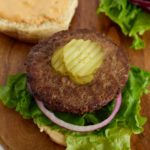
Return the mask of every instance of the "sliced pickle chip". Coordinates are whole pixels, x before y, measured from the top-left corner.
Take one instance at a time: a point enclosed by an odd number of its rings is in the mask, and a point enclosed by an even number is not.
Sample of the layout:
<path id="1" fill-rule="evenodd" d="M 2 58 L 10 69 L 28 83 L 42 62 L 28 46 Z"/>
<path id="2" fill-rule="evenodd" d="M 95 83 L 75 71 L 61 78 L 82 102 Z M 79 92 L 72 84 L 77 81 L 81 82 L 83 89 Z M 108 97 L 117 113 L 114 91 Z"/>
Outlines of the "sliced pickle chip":
<path id="1" fill-rule="evenodd" d="M 51 63 L 54 69 L 64 75 L 65 75 L 67 71 L 64 64 L 63 59 L 63 48 L 61 48 L 57 50 L 56 51 L 53 55 L 51 61 Z"/>
<path id="2" fill-rule="evenodd" d="M 87 76 L 95 72 L 96 69 L 99 68 L 102 62 L 103 58 L 103 52 L 100 46 L 100 45 L 95 42 L 93 42 L 89 40 L 74 40 L 72 46 L 67 46 L 71 44 L 69 43 L 63 47 L 63 51 L 64 59 L 64 63 L 68 72 L 72 74 L 73 76 L 82 77 Z"/>
<path id="3" fill-rule="evenodd" d="M 76 83 L 79 84 L 85 84 L 90 82 L 93 80 L 95 71 L 99 68 L 102 63 L 104 54 L 100 46 L 100 45 L 95 42 L 88 40 L 78 39 L 80 40 L 73 39 L 67 44 L 63 47 L 57 50 L 56 51 L 53 55 L 51 60 L 51 64 L 56 71 L 64 75 L 66 75 Z"/>
<path id="4" fill-rule="evenodd" d="M 89 76 L 82 77 L 70 76 L 71 79 L 78 84 L 86 84 L 92 81 L 93 79 L 93 75 L 87 75 Z"/>

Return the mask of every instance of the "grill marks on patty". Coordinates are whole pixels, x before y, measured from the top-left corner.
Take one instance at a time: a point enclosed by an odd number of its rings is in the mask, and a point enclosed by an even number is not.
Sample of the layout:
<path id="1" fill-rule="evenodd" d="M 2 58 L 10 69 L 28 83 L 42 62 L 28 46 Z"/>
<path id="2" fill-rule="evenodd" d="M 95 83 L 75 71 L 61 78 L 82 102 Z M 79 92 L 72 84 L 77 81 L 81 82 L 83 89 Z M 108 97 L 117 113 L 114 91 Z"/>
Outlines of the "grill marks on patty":
<path id="1" fill-rule="evenodd" d="M 47 40 L 41 42 L 34 47 L 29 54 L 26 63 L 26 68 L 28 80 L 33 96 L 39 100 L 43 101 L 47 107 L 54 111 L 69 112 L 77 114 L 82 114 L 87 112 L 91 112 L 99 109 L 107 104 L 116 97 L 118 93 L 122 90 L 128 78 L 128 72 L 129 68 L 127 60 L 125 55 L 122 50 L 111 41 L 104 36 L 100 34 L 87 30 L 79 30 L 74 32 L 66 31 L 60 32 L 51 37 Z M 73 39 L 78 39 L 91 40 L 97 42 L 101 45 L 105 52 L 105 57 L 102 65 L 97 71 L 94 76 L 93 81 L 87 84 L 83 85 L 78 85 L 76 84 L 66 76 L 62 76 L 62 75 L 55 72 L 50 64 L 52 55 L 55 51 L 57 49 L 63 46 Z"/>

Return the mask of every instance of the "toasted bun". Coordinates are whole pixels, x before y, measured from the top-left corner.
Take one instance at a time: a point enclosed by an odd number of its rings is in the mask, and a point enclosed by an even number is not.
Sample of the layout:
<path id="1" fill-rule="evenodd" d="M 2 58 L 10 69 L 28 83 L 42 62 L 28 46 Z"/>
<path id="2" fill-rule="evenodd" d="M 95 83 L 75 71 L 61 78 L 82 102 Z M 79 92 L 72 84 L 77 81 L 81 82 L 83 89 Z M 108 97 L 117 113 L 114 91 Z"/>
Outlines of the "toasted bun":
<path id="1" fill-rule="evenodd" d="M 40 40 L 41 39 L 46 38 L 55 33 L 59 31 L 66 30 L 68 29 L 73 16 L 75 12 L 75 10 L 78 4 L 78 0 L 68 0 L 68 6 L 63 15 L 64 16 L 60 16 L 62 20 L 61 23 L 56 22 L 58 21 L 52 20 L 48 21 L 39 25 L 34 24 L 30 24 L 24 23 L 23 22 L 19 23 L 4 19 L 1 18 L 0 21 L 0 32 L 1 32 L 15 38 L 25 41 L 34 43 Z"/>
<path id="2" fill-rule="evenodd" d="M 45 132 L 48 136 L 49 134 L 49 136 L 53 142 L 54 142 L 60 145 L 65 146 L 66 146 L 65 136 L 61 133 L 57 131 L 53 130 L 48 126 L 42 126 L 38 125 L 38 126 L 40 130 L 40 132 Z"/>

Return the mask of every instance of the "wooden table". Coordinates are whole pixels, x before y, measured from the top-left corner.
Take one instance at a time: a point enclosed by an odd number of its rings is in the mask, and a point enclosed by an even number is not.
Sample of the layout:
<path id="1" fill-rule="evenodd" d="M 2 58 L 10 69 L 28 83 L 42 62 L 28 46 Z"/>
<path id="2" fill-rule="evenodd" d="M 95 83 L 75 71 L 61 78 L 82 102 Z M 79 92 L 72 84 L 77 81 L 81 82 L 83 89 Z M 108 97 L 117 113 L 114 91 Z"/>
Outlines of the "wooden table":
<path id="1" fill-rule="evenodd" d="M 96 9 L 98 5 L 98 0 L 79 0 L 80 2 L 74 18 L 71 25 L 70 30 L 75 30 L 78 28 L 89 28 L 99 32 L 104 33 L 110 37 L 119 45 L 124 48 L 129 57 L 130 64 L 138 66 L 149 71 L 150 71 L 150 33 L 145 33 L 143 37 L 146 44 L 145 50 L 135 52 L 129 48 L 130 44 L 131 44 L 131 40 L 123 35 L 117 25 L 111 22 L 106 16 L 102 15 L 96 15 Z M 44 134 L 39 132 L 38 128 L 33 124 L 31 120 L 25 120 L 21 118 L 21 116 L 14 111 L 7 108 L 0 104 L 0 131 L 1 143 L 5 144 L 6 148 L 12 150 L 35 150 L 33 149 L 40 150 L 63 150 L 64 148 L 50 141 L 48 136 Z M 30 49 L 33 45 L 17 41 L 17 40 L 8 37 L 0 33 L 0 84 L 4 84 L 8 75 L 24 71 L 24 62 L 28 53 Z M 150 95 L 146 95 L 148 96 L 143 96 L 142 103 L 142 114 L 148 117 L 149 119 L 145 126 L 145 130 L 142 134 L 138 135 L 132 137 L 132 150 L 149 150 L 150 135 L 150 110 L 149 112 L 150 104 Z"/>

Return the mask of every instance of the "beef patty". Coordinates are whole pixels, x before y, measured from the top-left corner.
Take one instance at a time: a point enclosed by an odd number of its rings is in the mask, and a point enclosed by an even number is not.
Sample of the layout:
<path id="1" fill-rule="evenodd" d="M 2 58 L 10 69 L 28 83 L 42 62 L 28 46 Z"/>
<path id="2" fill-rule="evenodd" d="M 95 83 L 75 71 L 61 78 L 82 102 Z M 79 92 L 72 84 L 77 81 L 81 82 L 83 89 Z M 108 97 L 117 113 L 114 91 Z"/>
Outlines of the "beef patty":
<path id="1" fill-rule="evenodd" d="M 101 108 L 115 98 L 119 92 L 123 89 L 128 78 L 128 72 L 129 68 L 128 64 L 127 59 L 121 48 L 120 48 L 109 39 L 102 35 L 98 33 L 83 29 L 85 30 L 78 30 L 73 32 L 65 31 L 57 33 L 53 36 L 46 40 L 41 42 L 34 47 L 33 47 L 28 56 L 26 63 L 26 67 L 28 82 L 34 98 L 44 102 L 45 105 L 50 109 L 54 111 L 67 112 L 78 114 L 82 114 L 87 112 L 91 112 L 97 110 Z M 50 62 L 51 62 L 52 55 L 58 48 L 62 47 L 73 39 L 81 39 L 94 41 L 99 43 L 105 52 L 104 60 L 101 66 L 94 75 L 94 79 L 89 83 L 84 85 L 79 85 L 66 76 L 56 73 L 52 67 Z"/>

